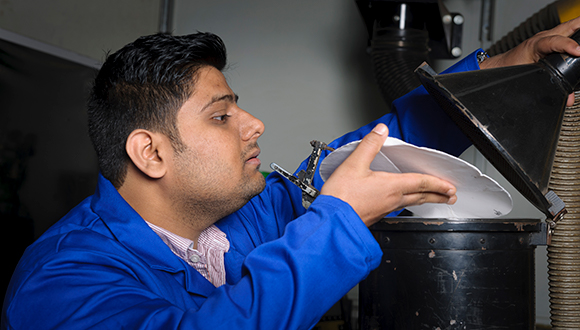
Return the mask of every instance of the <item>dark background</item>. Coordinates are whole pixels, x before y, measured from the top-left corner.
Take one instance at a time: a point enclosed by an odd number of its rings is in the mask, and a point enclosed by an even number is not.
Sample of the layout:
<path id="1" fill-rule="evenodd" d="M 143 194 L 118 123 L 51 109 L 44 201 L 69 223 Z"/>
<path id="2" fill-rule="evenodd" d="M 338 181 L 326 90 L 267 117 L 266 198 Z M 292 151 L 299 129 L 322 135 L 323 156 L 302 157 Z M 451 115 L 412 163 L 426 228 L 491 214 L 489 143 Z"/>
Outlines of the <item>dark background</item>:
<path id="1" fill-rule="evenodd" d="M 0 39 L 0 215 L 3 252 L 2 284 L 0 293 L 3 297 L 11 274 L 25 248 L 73 207 L 93 192 L 97 181 L 98 163 L 88 136 L 85 104 L 96 69 Z"/>

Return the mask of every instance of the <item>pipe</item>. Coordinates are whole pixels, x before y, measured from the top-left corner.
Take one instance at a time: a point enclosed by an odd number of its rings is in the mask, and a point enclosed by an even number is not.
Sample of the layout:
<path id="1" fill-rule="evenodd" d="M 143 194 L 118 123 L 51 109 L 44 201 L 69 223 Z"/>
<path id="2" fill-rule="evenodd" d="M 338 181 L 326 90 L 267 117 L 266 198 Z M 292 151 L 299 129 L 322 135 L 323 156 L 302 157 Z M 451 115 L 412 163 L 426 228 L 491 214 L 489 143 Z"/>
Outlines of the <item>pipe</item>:
<path id="1" fill-rule="evenodd" d="M 173 20 L 174 4 L 174 0 L 160 0 L 159 27 L 159 33 L 172 34 L 173 30 Z"/>
<path id="2" fill-rule="evenodd" d="M 565 202 L 568 213 L 557 223 L 553 233 L 551 243 L 548 247 L 548 268 L 552 329 L 580 329 L 580 323 L 580 188 L 580 92 L 575 91 L 575 105 L 566 108 L 549 187 Z"/>
<path id="3" fill-rule="evenodd" d="M 405 19 L 400 19 L 398 27 L 380 27 L 379 24 L 375 24 L 371 41 L 370 53 L 376 79 L 383 97 L 388 105 L 398 98 L 409 92 L 420 85 L 416 75 L 411 74 L 422 62 L 430 62 L 429 53 L 429 36 L 427 31 L 414 28 L 405 25 Z M 580 15 L 580 5 L 577 0 L 559 0 L 550 4 L 529 18 L 489 48 L 487 52 L 492 56 L 505 52 L 537 33 L 554 27 L 563 22 Z M 400 9 L 399 17 L 403 18 L 409 9 L 405 7 Z"/>
<path id="4" fill-rule="evenodd" d="M 490 56 L 492 56 L 503 53 L 515 47 L 525 40 L 541 31 L 548 30 L 560 24 L 556 3 L 553 3 L 548 5 L 526 20 L 497 42 L 491 46 L 487 51 Z"/>
<path id="5" fill-rule="evenodd" d="M 563 200 L 566 205 L 568 212 L 558 223 L 554 230 L 551 243 L 548 247 L 548 271 L 550 298 L 550 308 L 552 329 L 580 329 L 580 190 L 580 93 L 575 91 L 575 104 L 571 107 L 566 108 L 550 181 L 550 188 Z M 580 4 L 575 0 L 559 0 L 548 5 L 522 23 L 499 41 L 490 47 L 487 51 L 491 56 L 505 52 L 537 33 L 541 31 L 550 29 L 563 22 L 567 21 L 580 15 Z"/>
<path id="6" fill-rule="evenodd" d="M 386 103 L 390 105 L 393 101 L 419 86 L 420 82 L 414 73 L 409 75 L 422 63 L 428 60 L 429 49 L 428 46 L 429 37 L 427 31 L 409 28 L 405 29 L 399 29 L 391 27 L 380 28 L 375 26 L 374 33 L 371 43 L 370 53 L 376 79 Z"/>
<path id="7" fill-rule="evenodd" d="M 560 24 L 576 17 L 580 16 L 580 5 L 577 0 L 559 0 L 548 5 L 527 19 L 497 42 L 491 46 L 487 51 L 490 56 L 496 55 L 507 51 L 539 32 L 550 29 Z"/>

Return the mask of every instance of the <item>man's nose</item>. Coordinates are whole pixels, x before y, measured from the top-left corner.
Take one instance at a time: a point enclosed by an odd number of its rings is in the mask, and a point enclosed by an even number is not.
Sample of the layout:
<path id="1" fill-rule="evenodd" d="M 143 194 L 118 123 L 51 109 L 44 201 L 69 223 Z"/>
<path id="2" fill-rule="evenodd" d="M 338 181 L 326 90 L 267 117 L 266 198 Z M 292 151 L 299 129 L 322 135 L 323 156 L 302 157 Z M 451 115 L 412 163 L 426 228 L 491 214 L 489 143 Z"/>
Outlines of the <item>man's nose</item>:
<path id="1" fill-rule="evenodd" d="M 241 135 L 243 140 L 249 140 L 253 138 L 257 138 L 263 134 L 265 127 L 262 121 L 243 110 L 243 115 L 241 129 Z"/>

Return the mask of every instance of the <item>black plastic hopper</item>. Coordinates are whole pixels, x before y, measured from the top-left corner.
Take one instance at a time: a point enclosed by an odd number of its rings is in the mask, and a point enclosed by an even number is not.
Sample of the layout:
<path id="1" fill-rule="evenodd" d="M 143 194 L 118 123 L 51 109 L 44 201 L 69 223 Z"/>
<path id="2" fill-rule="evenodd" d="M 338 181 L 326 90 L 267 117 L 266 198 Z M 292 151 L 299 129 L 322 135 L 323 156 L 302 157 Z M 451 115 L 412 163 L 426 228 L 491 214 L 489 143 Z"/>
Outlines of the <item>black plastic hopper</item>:
<path id="1" fill-rule="evenodd" d="M 473 143 L 476 147 L 515 188 L 550 219 L 557 220 L 566 212 L 564 204 L 556 194 L 548 190 L 548 186 L 568 95 L 572 92 L 580 80 L 580 59 L 563 54 L 552 54 L 534 64 L 448 74 L 437 74 L 425 63 L 416 70 L 421 82 L 426 89 Z M 578 42 L 580 38 L 580 31 L 571 36 Z"/>

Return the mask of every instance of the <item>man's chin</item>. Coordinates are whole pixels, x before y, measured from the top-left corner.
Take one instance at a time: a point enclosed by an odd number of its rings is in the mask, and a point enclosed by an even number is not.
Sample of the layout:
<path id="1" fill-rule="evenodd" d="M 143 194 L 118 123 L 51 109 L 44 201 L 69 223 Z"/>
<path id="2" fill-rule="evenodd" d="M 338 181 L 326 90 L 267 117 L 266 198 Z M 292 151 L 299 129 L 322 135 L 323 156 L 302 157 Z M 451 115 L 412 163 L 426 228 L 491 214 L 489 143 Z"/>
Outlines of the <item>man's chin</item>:
<path id="1" fill-rule="evenodd" d="M 260 175 L 255 178 L 256 179 L 252 181 L 251 188 L 248 192 L 249 193 L 248 198 L 249 196 L 248 201 L 251 199 L 255 197 L 264 191 L 266 184 L 264 176 L 260 173 L 259 172 Z"/>
<path id="2" fill-rule="evenodd" d="M 236 212 L 242 208 L 252 199 L 257 196 L 264 191 L 266 185 L 264 176 L 260 172 L 260 176 L 245 182 L 244 188 L 235 195 L 236 198 L 230 199 L 231 203 L 220 203 L 220 211 L 225 212 L 221 218 L 225 217 L 231 214 Z M 227 207 L 223 206 L 226 204 L 229 206 Z"/>
<path id="3" fill-rule="evenodd" d="M 260 194 L 260 193 L 264 191 L 266 184 L 265 178 L 264 177 L 262 173 L 260 173 L 260 176 L 257 183 L 256 184 L 256 192 L 252 197 L 252 198 Z"/>

